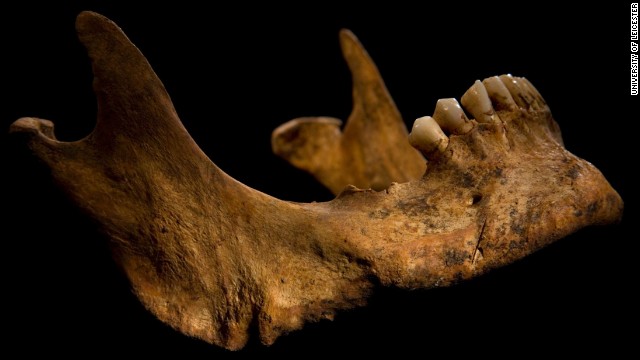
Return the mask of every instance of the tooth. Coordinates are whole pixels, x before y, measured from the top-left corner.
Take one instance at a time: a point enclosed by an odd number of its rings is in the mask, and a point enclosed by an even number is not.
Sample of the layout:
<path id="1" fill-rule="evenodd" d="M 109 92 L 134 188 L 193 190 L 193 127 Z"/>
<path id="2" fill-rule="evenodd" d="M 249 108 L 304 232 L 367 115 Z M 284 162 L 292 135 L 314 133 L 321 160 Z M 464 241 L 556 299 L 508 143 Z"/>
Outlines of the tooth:
<path id="1" fill-rule="evenodd" d="M 448 137 L 443 133 L 440 127 L 432 117 L 428 116 L 424 116 L 415 120 L 413 127 L 409 136 L 409 143 L 426 155 L 435 151 L 443 152 L 447 148 L 449 141 Z"/>
<path id="2" fill-rule="evenodd" d="M 524 108 L 525 109 L 529 108 L 533 100 L 533 96 L 529 94 L 529 90 L 522 84 L 521 78 L 511 76 L 510 73 L 506 75 L 501 75 L 500 78 L 501 80 L 510 92 L 514 100 L 520 108 Z"/>
<path id="3" fill-rule="evenodd" d="M 526 103 L 531 107 L 538 107 L 537 101 L 535 93 L 538 91 L 531 87 L 529 82 L 525 78 L 521 77 L 515 77 L 517 86 L 521 89 L 523 98 Z"/>
<path id="4" fill-rule="evenodd" d="M 469 120 L 455 98 L 448 98 L 444 99 L 439 99 L 437 102 L 433 117 L 438 124 L 443 130 L 453 134 L 464 134 L 471 130 L 474 126 Z"/>
<path id="5" fill-rule="evenodd" d="M 537 105 L 541 107 L 545 107 L 546 106 L 546 102 L 539 92 L 528 79 L 524 78 L 521 78 L 522 82 L 529 90 L 534 99 L 537 101 Z"/>
<path id="6" fill-rule="evenodd" d="M 466 110 L 470 112 L 478 122 L 489 122 L 493 120 L 492 117 L 494 110 L 491 104 L 491 101 L 483 84 L 478 80 L 477 80 L 462 97 L 461 101 Z"/>
<path id="7" fill-rule="evenodd" d="M 515 110 L 517 107 L 516 103 L 511 95 L 509 91 L 502 81 L 496 76 L 483 79 L 483 83 L 490 98 L 493 102 L 494 106 L 497 110 Z"/>

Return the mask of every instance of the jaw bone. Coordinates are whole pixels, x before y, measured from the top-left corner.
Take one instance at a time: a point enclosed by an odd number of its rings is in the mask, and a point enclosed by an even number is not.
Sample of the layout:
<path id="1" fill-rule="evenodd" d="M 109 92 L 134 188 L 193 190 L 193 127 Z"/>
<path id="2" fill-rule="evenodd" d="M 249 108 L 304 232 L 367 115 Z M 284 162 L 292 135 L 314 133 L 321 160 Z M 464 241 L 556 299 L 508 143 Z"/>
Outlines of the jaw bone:
<path id="1" fill-rule="evenodd" d="M 424 158 L 407 143 L 407 130 L 401 116 L 388 92 L 376 66 L 353 33 L 343 29 L 340 33 L 340 42 L 343 54 L 352 74 L 352 87 L 353 109 L 342 132 L 340 128 L 342 121 L 328 117 L 308 117 L 291 120 L 274 130 L 272 136 L 272 148 L 274 153 L 288 161 L 293 165 L 314 175 L 316 179 L 337 195 L 349 184 L 365 189 L 384 190 L 393 182 L 405 182 L 419 179 L 424 173 L 426 169 Z"/>
<path id="2" fill-rule="evenodd" d="M 82 140 L 68 143 L 55 140 L 51 121 L 32 118 L 18 119 L 10 128 L 51 171 L 53 179 L 78 207 L 96 222 L 110 242 L 114 259 L 124 271 L 140 301 L 161 320 L 184 333 L 229 349 L 243 348 L 250 333 L 258 333 L 263 343 L 272 344 L 279 335 L 302 327 L 305 322 L 334 317 L 336 311 L 362 305 L 375 284 L 411 289 L 445 286 L 510 263 L 584 226 L 616 222 L 622 215 L 622 200 L 594 166 L 563 149 L 559 130 L 541 96 L 526 79 L 508 76 L 495 77 L 476 82 L 462 98 L 470 113 L 481 118 L 469 120 L 454 99 L 440 100 L 433 116 L 419 120 L 410 140 L 428 158 L 429 168 L 422 178 L 377 191 L 347 187 L 335 200 L 323 203 L 300 204 L 278 200 L 233 180 L 207 158 L 182 125 L 163 86 L 144 57 L 115 24 L 98 14 L 84 11 L 77 19 L 78 34 L 92 61 L 99 116 L 94 131 Z M 314 125 L 337 128 L 334 120 L 319 120 Z M 407 154 L 415 163 L 416 156 L 402 145 L 397 154 Z M 371 63 L 354 62 L 351 70 L 366 69 Z M 381 80 L 361 85 L 380 88 Z M 386 95 L 379 101 L 389 106 Z M 355 109 L 364 103 L 355 101 Z"/>

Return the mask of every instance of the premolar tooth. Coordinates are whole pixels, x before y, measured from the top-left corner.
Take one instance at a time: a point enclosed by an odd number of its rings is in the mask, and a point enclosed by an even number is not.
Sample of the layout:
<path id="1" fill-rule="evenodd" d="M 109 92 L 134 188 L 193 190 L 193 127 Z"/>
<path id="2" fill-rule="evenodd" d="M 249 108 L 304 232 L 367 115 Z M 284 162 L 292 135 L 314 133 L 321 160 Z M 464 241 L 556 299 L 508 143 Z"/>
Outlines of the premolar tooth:
<path id="1" fill-rule="evenodd" d="M 488 122 L 492 121 L 492 117 L 494 114 L 494 110 L 491 104 L 491 101 L 483 84 L 478 79 L 462 97 L 461 101 L 466 110 L 470 112 L 478 122 Z"/>
<path id="2" fill-rule="evenodd" d="M 470 122 L 464 112 L 455 98 L 447 98 L 445 99 L 439 99 L 437 102 L 433 117 L 443 130 L 453 134 L 464 134 L 471 130 L 474 126 L 472 122 Z"/>
<path id="3" fill-rule="evenodd" d="M 436 121 L 431 116 L 425 116 L 415 120 L 411 133 L 409 135 L 409 143 L 425 155 L 437 151 L 443 152 L 447 148 L 449 141 L 448 137 L 444 133 Z"/>
<path id="4" fill-rule="evenodd" d="M 488 94 L 494 105 L 497 110 L 515 110 L 517 107 L 517 105 L 504 83 L 497 76 L 493 76 L 483 80 L 483 84 L 485 87 Z"/>

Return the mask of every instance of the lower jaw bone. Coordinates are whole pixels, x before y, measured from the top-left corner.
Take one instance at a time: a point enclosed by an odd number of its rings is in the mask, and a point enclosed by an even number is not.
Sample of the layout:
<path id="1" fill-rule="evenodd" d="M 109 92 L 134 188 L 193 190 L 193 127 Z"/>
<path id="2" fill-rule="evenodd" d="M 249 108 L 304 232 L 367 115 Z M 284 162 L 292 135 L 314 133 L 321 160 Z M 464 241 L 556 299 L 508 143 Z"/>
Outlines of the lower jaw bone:
<path id="1" fill-rule="evenodd" d="M 342 33 L 343 49 L 354 74 L 354 111 L 342 134 L 337 119 L 299 121 L 274 133 L 274 147 L 293 159 L 341 194 L 331 202 L 303 204 L 281 201 L 250 188 L 227 176 L 203 154 L 181 123 L 164 88 L 144 57 L 113 22 L 95 13 L 84 12 L 78 16 L 77 29 L 93 63 L 95 89 L 100 109 L 93 134 L 80 141 L 69 143 L 56 141 L 51 121 L 32 118 L 19 119 L 10 127 L 13 133 L 20 134 L 35 155 L 51 168 L 52 176 L 74 203 L 99 224 L 101 230 L 111 241 L 114 258 L 126 274 L 138 298 L 158 318 L 186 334 L 229 349 L 243 348 L 255 326 L 263 343 L 272 344 L 279 335 L 302 327 L 304 322 L 333 317 L 336 311 L 363 305 L 375 284 L 411 289 L 446 286 L 513 262 L 583 227 L 620 220 L 623 201 L 595 166 L 569 153 L 562 145 L 559 130 L 541 96 L 526 79 L 504 76 L 478 81 L 461 100 L 472 115 L 484 118 L 469 120 L 456 102 L 444 101 L 453 110 L 439 109 L 410 138 L 427 159 L 408 145 L 406 131 L 374 65 L 351 33 Z M 337 165 L 322 164 L 313 152 L 297 152 L 291 144 L 324 141 Z M 323 135 L 322 139 L 283 137 L 309 125 Z M 347 185 L 350 178 L 378 184 L 385 191 L 363 190 Z M 390 140 L 379 144 L 363 144 L 363 137 Z M 299 136 L 313 136 L 313 132 L 298 131 Z M 353 160 L 358 151 L 364 164 Z M 371 160 L 381 156 L 385 159 L 381 164 Z"/>

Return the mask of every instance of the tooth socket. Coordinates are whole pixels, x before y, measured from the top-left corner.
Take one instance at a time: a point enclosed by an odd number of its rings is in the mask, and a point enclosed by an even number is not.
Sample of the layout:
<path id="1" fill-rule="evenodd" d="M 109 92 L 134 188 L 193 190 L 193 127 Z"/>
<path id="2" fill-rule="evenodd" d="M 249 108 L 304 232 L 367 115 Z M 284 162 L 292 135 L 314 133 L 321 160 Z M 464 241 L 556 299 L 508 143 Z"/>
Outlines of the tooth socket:
<path id="1" fill-rule="evenodd" d="M 449 140 L 435 120 L 429 116 L 425 116 L 415 120 L 411 133 L 409 135 L 409 141 L 411 145 L 420 151 L 426 156 L 435 152 L 444 152 L 449 144 Z"/>

